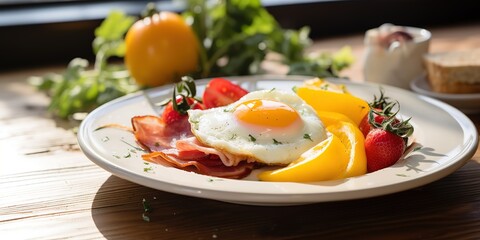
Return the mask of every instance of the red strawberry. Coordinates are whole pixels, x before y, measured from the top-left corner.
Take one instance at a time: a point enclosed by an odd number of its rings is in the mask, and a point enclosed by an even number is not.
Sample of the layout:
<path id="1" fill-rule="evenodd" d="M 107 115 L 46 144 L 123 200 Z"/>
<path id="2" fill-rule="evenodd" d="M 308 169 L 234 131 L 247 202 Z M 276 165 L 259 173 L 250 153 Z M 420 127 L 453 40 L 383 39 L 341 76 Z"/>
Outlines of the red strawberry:
<path id="1" fill-rule="evenodd" d="M 171 100 L 165 107 L 161 117 L 164 123 L 169 124 L 183 119 L 187 117 L 187 116 L 186 112 L 182 112 L 175 109 Z M 189 97 L 185 98 L 187 103 L 189 107 L 189 109 L 204 109 L 203 105 L 199 102 L 193 98 Z M 176 100 L 177 104 L 182 105 L 183 100 L 183 96 L 178 96 Z"/>
<path id="2" fill-rule="evenodd" d="M 380 128 L 377 128 L 370 131 L 367 135 L 365 142 L 365 149 L 367 160 L 367 168 L 368 172 L 373 172 L 390 166 L 397 162 L 400 159 L 404 152 L 406 147 L 404 139 L 394 133 L 385 130 Z"/>
<path id="3" fill-rule="evenodd" d="M 391 166 L 399 160 L 405 151 L 408 138 L 414 131 L 413 126 L 409 123 L 410 119 L 403 121 L 398 120 L 396 117 L 398 111 L 385 117 L 381 123 L 377 123 L 373 116 L 374 115 L 373 111 L 370 111 L 369 116 L 370 119 L 369 123 L 372 128 L 365 137 L 365 149 L 367 160 L 367 171 L 371 172 Z"/>

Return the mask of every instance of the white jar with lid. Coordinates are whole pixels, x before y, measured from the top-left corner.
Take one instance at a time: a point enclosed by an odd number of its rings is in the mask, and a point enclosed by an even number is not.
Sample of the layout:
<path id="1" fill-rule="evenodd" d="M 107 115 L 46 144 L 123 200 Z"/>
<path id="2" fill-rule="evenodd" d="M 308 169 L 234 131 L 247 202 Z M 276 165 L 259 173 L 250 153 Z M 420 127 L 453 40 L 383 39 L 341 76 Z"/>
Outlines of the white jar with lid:
<path id="1" fill-rule="evenodd" d="M 365 46 L 364 65 L 364 81 L 395 86 L 400 87 L 405 89 L 409 89 L 409 82 L 424 73 L 423 59 L 423 55 L 428 53 L 431 34 L 428 30 L 419 28 L 402 26 L 397 26 L 390 24 L 385 24 L 377 28 L 371 29 L 366 32 L 364 42 Z"/>

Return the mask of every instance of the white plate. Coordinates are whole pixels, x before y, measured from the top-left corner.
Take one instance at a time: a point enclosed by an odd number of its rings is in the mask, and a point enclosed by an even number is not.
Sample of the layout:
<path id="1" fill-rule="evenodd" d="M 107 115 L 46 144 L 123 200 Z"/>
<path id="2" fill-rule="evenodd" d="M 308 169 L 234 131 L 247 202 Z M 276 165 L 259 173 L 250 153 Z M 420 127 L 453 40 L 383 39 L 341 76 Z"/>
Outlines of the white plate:
<path id="1" fill-rule="evenodd" d="M 466 94 L 456 94 L 440 93 L 432 91 L 432 90 L 425 75 L 423 75 L 413 80 L 410 84 L 411 89 L 416 92 L 423 95 L 435 98 L 442 101 L 447 103 L 459 109 L 463 112 L 468 114 L 473 113 L 480 113 L 480 93 Z"/>
<path id="2" fill-rule="evenodd" d="M 462 166 L 474 155 L 479 140 L 474 124 L 462 113 L 456 109 L 439 101 L 397 88 L 384 86 L 385 94 L 401 102 L 401 115 L 413 117 L 411 121 L 415 128 L 414 138 L 422 147 L 391 167 L 372 173 L 357 177 L 342 180 L 310 183 L 284 183 L 255 181 L 255 177 L 259 170 L 254 171 L 247 179 L 241 180 L 220 179 L 153 164 L 147 165 L 141 158 L 142 152 L 138 150 L 134 137 L 130 132 L 109 128 L 95 131 L 99 126 L 114 123 L 130 126 L 130 119 L 136 115 L 156 114 L 142 93 L 126 96 L 108 103 L 91 112 L 81 124 L 78 134 L 78 140 L 81 148 L 88 158 L 101 167 L 117 176 L 136 183 L 156 189 L 179 194 L 222 201 L 255 205 L 291 205 L 372 197 L 406 190 L 426 184 L 446 176 Z M 248 90 L 263 89 L 289 89 L 300 84 L 306 77 L 249 76 L 251 77 L 229 77 Z M 344 83 L 352 93 L 369 101 L 379 92 L 377 85 L 355 83 L 339 80 L 331 80 Z M 156 101 L 171 97 L 172 85 L 151 90 L 147 94 Z M 208 81 L 200 79 L 197 83 L 200 94 Z"/>

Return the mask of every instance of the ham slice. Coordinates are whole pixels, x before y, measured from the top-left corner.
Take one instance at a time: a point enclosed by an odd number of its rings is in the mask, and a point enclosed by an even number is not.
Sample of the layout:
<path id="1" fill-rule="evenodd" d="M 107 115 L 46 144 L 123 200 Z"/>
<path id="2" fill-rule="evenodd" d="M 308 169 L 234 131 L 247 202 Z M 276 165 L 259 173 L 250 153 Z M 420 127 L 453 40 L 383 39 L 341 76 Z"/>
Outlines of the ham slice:
<path id="1" fill-rule="evenodd" d="M 165 124 L 160 117 L 154 116 L 136 116 L 131 119 L 134 134 L 138 142 L 150 151 L 159 151 L 170 148 L 175 147 L 176 141 L 180 139 L 187 138 L 193 136 L 190 129 L 190 124 L 187 118 L 178 121 L 167 126 Z"/>
<path id="2" fill-rule="evenodd" d="M 172 154 L 168 154 L 164 152 L 151 152 L 153 153 L 146 154 L 142 156 L 144 160 L 155 163 L 160 164 L 164 164 L 184 170 L 195 172 L 201 174 L 217 177 L 222 177 L 226 178 L 239 179 L 243 178 L 249 175 L 254 167 L 253 163 L 242 162 L 235 166 L 229 167 L 223 165 L 221 161 L 214 155 L 206 155 L 205 157 L 194 160 L 187 160 L 179 158 Z"/>
<path id="3" fill-rule="evenodd" d="M 151 162 L 211 176 L 238 179 L 248 176 L 251 172 L 254 166 L 253 161 L 246 160 L 242 157 L 224 153 L 200 143 L 191 133 L 190 126 L 187 119 L 182 120 L 166 126 L 162 120 L 156 116 L 137 116 L 132 119 L 133 132 L 138 142 L 151 153 L 141 156 L 145 160 Z"/>
<path id="4" fill-rule="evenodd" d="M 205 146 L 198 141 L 194 136 L 189 138 L 183 139 L 176 142 L 176 148 L 183 151 L 187 150 L 188 151 L 192 151 L 196 150 L 202 152 L 206 154 L 217 155 L 225 166 L 235 166 L 243 161 L 252 162 L 255 160 L 244 157 L 218 151 L 217 149 L 211 147 Z"/>

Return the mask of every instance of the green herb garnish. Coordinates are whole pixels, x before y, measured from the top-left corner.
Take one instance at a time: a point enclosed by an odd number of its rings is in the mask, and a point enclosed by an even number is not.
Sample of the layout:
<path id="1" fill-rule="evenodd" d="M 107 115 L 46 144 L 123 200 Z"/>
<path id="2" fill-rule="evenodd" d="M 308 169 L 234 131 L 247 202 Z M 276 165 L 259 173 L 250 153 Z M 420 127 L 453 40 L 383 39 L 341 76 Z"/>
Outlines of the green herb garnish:
<path id="1" fill-rule="evenodd" d="M 307 139 L 313 142 L 313 141 L 310 134 L 304 134 L 303 138 L 306 139 Z"/>
<path id="2" fill-rule="evenodd" d="M 276 145 L 282 144 L 282 142 L 280 142 L 275 139 L 273 139 L 273 143 Z"/>
<path id="3" fill-rule="evenodd" d="M 151 212 L 152 210 L 151 206 L 150 205 L 146 200 L 144 197 L 142 200 L 142 204 L 144 211 L 142 214 L 142 219 L 147 222 L 150 222 L 150 218 L 147 214 Z"/>
<path id="4" fill-rule="evenodd" d="M 250 139 L 250 141 L 255 142 L 256 140 L 255 136 L 254 138 L 251 134 L 248 135 Z"/>

